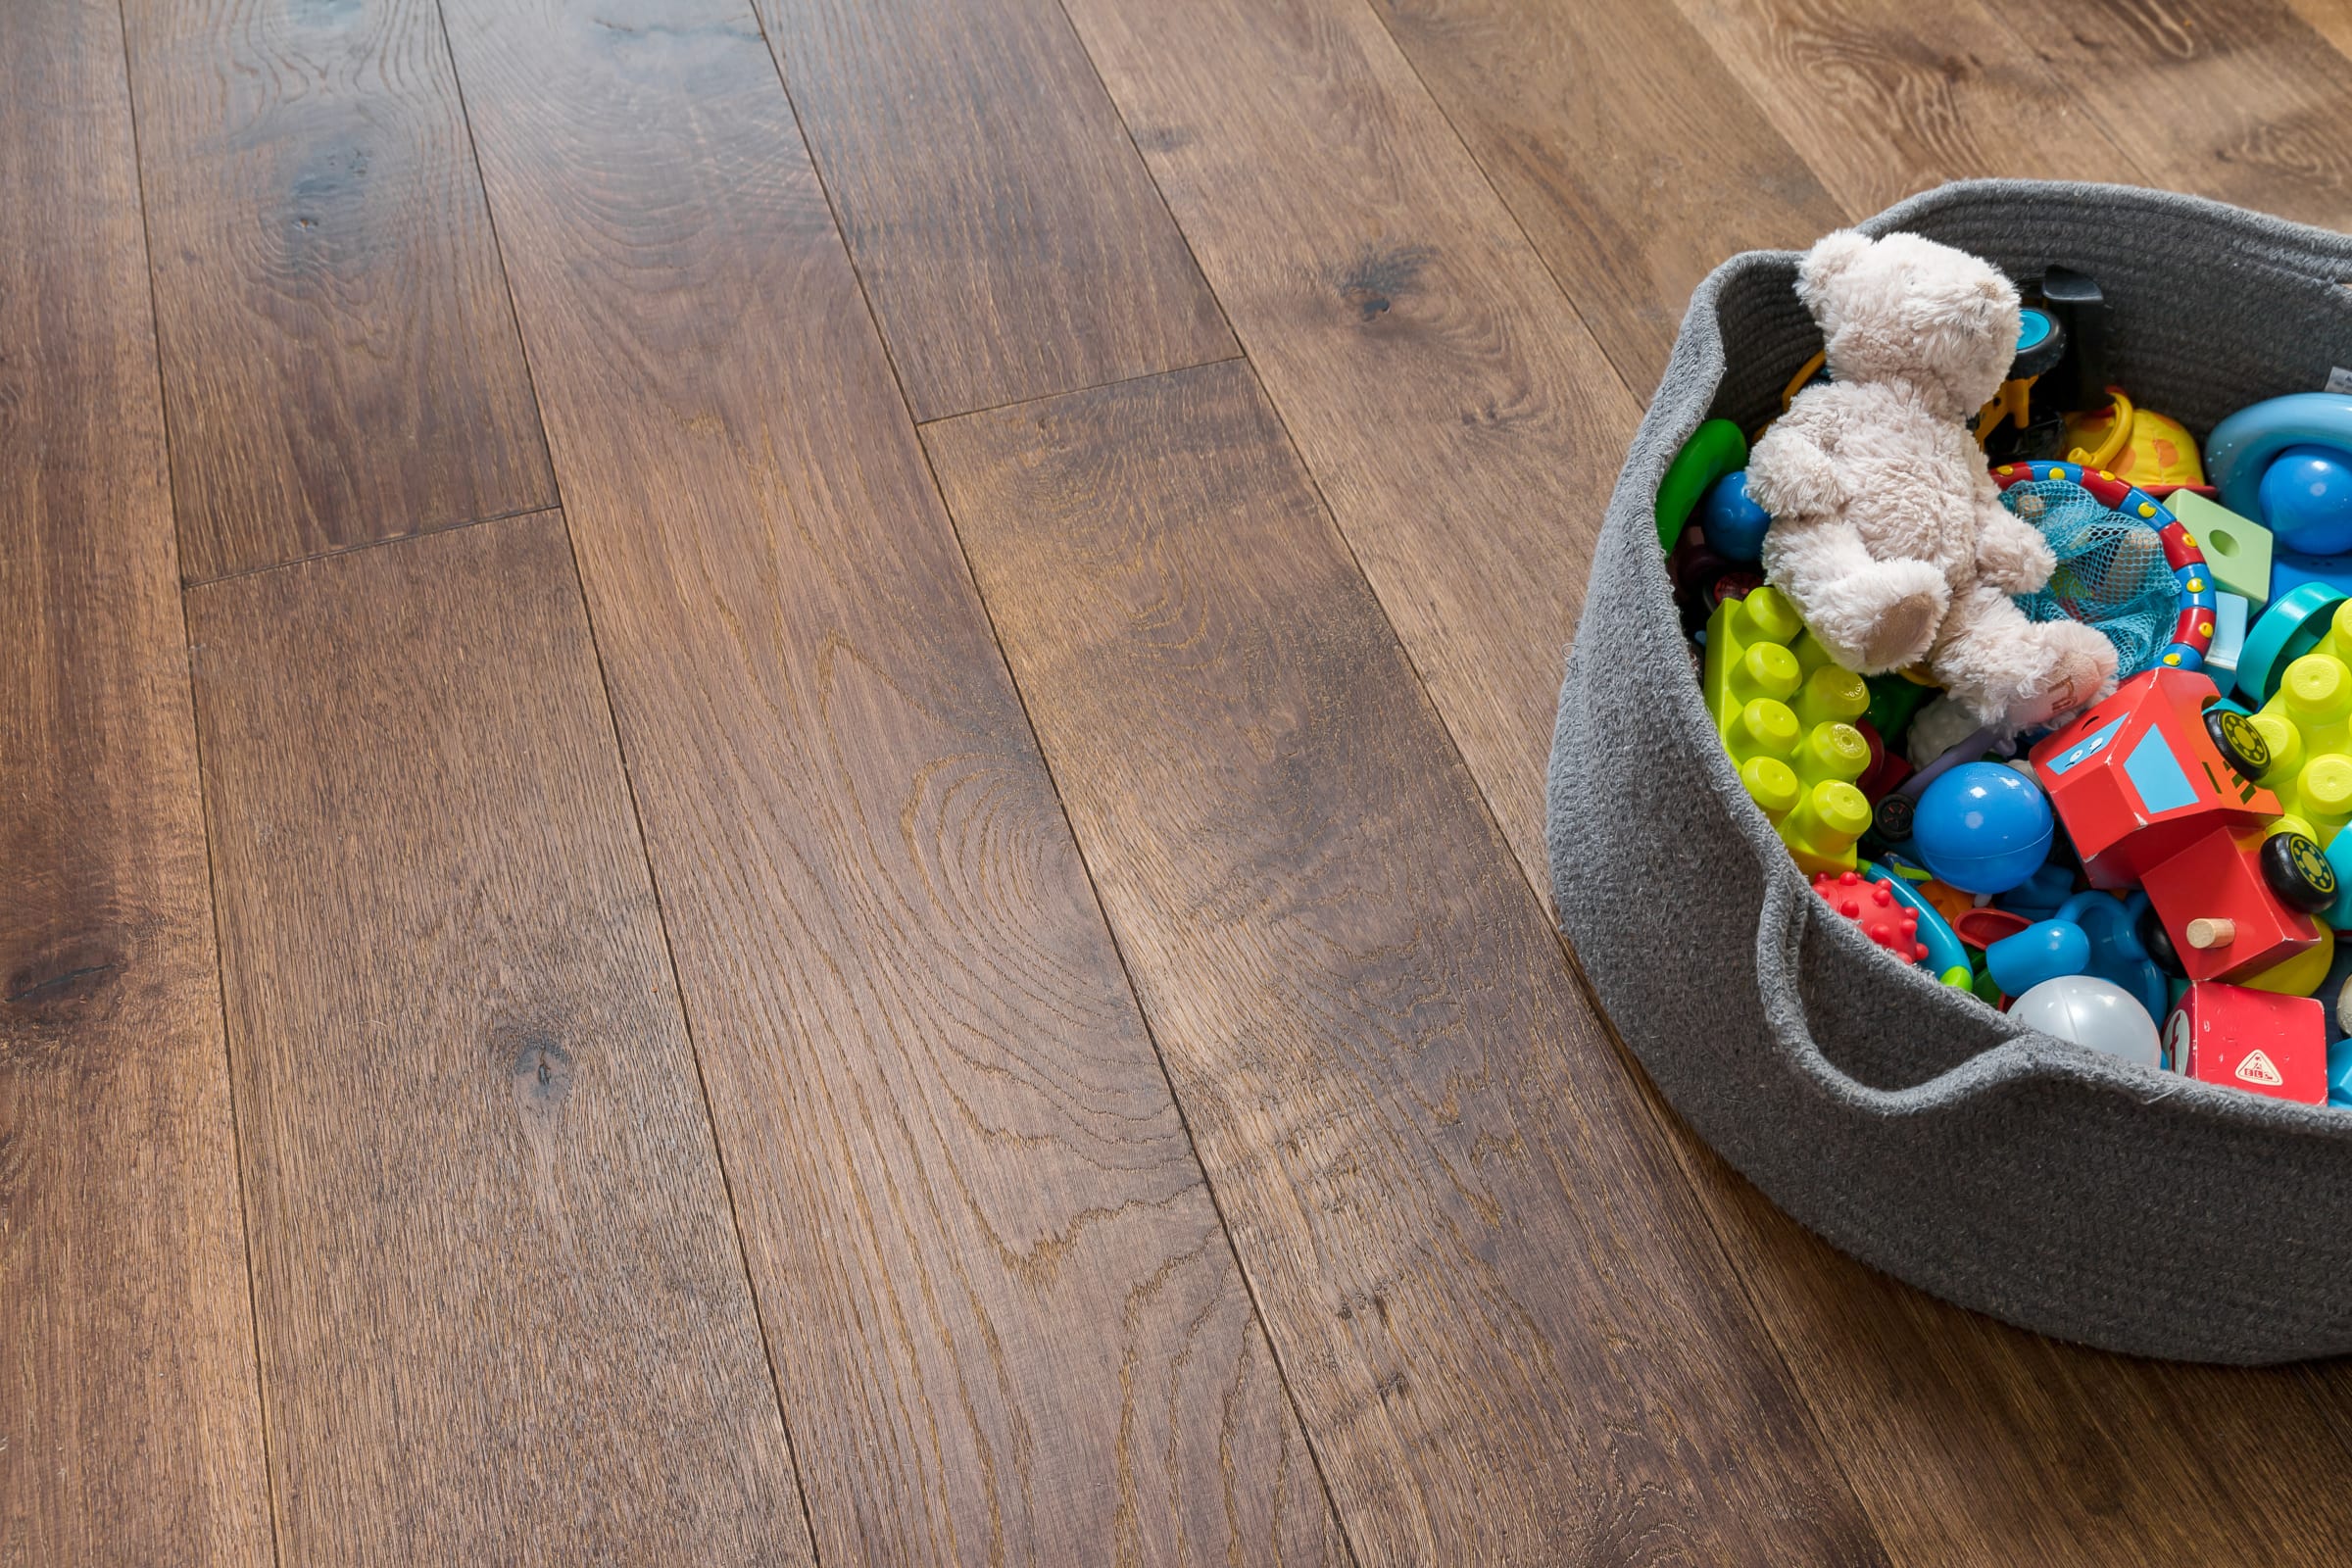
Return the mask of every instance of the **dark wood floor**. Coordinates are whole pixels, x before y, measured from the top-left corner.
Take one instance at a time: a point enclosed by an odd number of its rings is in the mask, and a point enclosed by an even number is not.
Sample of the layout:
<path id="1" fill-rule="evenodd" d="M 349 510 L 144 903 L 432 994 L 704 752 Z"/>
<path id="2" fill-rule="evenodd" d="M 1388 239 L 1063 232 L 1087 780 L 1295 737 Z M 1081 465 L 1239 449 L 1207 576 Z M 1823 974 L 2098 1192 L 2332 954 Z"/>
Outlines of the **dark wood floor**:
<path id="1" fill-rule="evenodd" d="M 1693 282 L 1734 249 L 1793 244 L 1944 177 L 2004 172 L 2142 181 L 2352 225 L 2352 5 L 2316 0 L 10 0 L 0 7 L 0 1568 L 106 1564 L 2326 1563 L 2352 1539 L 2352 1366 L 2228 1372 L 2119 1360 L 2006 1330 L 1869 1274 L 1785 1221 L 1675 1122 L 1581 992 L 1546 915 L 1540 789 L 1558 673 L 1603 497 Z"/>

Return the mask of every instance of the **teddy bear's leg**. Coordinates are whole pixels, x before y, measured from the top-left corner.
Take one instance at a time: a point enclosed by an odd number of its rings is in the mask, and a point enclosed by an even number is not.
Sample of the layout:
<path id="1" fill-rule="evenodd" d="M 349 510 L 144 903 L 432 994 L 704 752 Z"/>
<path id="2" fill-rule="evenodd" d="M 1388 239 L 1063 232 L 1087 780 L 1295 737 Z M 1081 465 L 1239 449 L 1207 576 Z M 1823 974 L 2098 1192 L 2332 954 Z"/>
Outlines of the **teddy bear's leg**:
<path id="1" fill-rule="evenodd" d="M 2069 619 L 2034 624 L 1999 587 L 1980 582 L 1953 607 L 1932 658 L 1932 674 L 1967 709 L 1984 722 L 2023 730 L 2093 702 L 2113 691 L 2118 662 L 2113 644 L 2097 629 Z"/>
<path id="2" fill-rule="evenodd" d="M 1868 675 L 1908 666 L 1927 655 L 1950 604 L 1950 587 L 1942 572 L 1927 562 L 1912 560 L 1882 562 L 1872 556 L 1854 527 L 1832 518 L 1777 520 L 1765 537 L 1763 560 L 1768 581 L 1788 595 L 1814 635 L 1841 666 Z"/>

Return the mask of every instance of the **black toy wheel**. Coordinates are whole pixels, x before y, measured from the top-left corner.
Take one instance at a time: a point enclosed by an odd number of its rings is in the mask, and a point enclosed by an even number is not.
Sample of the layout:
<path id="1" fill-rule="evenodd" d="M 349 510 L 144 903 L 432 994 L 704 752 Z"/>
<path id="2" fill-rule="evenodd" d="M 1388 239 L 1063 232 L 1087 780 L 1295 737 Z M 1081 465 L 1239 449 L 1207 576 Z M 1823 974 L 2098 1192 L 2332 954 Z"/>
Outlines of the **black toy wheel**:
<path id="1" fill-rule="evenodd" d="M 2203 715 L 2206 731 L 2225 761 L 2248 783 L 2254 782 L 2271 766 L 2273 759 L 2267 740 L 2250 718 L 2236 710 L 2216 706 L 2207 708 Z"/>
<path id="2" fill-rule="evenodd" d="M 2143 908 L 2135 924 L 2135 936 L 2151 960 L 2166 974 L 2178 978 L 2186 978 L 2185 968 L 2167 931 L 2151 906 Z"/>
<path id="3" fill-rule="evenodd" d="M 1910 798 L 1898 793 L 1890 793 L 1880 800 L 1873 808 L 1873 828 L 1877 835 L 1889 844 L 1898 844 L 1909 839 L 1913 831 L 1915 804 Z"/>
<path id="4" fill-rule="evenodd" d="M 2299 832 L 2276 833 L 2264 842 L 2260 855 L 2264 880 L 2280 901 L 2296 910 L 2316 914 L 2328 908 L 2336 899 L 2337 876 L 2317 843 Z"/>

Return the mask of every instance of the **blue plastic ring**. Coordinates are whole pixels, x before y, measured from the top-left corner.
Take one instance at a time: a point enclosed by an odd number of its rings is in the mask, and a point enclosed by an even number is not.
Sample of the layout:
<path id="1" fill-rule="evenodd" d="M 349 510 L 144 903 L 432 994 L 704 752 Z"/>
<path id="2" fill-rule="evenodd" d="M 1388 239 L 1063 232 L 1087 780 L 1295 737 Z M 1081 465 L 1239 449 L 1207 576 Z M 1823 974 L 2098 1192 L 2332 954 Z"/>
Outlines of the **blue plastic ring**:
<path id="1" fill-rule="evenodd" d="M 2214 429 L 2206 448 L 2205 464 L 2209 477 L 2218 490 L 2220 504 L 2243 517 L 2268 523 L 2260 511 L 2259 486 L 2272 459 L 2290 446 L 2309 443 L 2333 448 L 2352 456 L 2352 398 L 2334 392 L 2290 394 L 2252 405 L 2225 418 Z"/>
<path id="2" fill-rule="evenodd" d="M 2312 650 L 2328 631 L 2335 607 L 2345 602 L 2345 596 L 2326 583 L 2306 581 L 2272 603 L 2247 632 L 2237 667 L 2237 686 L 2257 706 L 2269 700 L 2288 664 Z"/>
<path id="3" fill-rule="evenodd" d="M 1945 983 L 1966 990 L 1972 983 L 1974 970 L 1963 942 L 1939 911 L 1901 877 L 1871 861 L 1860 861 L 1858 867 L 1866 880 L 1889 887 L 1898 903 L 1918 915 L 1916 938 L 1930 950 L 1927 958 L 1919 962 Z"/>

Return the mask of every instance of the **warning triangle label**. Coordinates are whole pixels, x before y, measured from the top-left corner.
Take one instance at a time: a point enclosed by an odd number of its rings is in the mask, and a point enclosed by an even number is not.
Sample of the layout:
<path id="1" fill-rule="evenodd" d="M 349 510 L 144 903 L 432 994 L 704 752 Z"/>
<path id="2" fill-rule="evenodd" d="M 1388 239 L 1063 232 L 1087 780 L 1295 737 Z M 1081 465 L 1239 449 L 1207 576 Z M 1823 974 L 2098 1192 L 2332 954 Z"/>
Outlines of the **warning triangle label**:
<path id="1" fill-rule="evenodd" d="M 2247 1082 L 2275 1087 L 2283 1085 L 2283 1078 L 2265 1052 L 2258 1048 L 2249 1053 L 2234 1071 L 2234 1077 Z"/>

